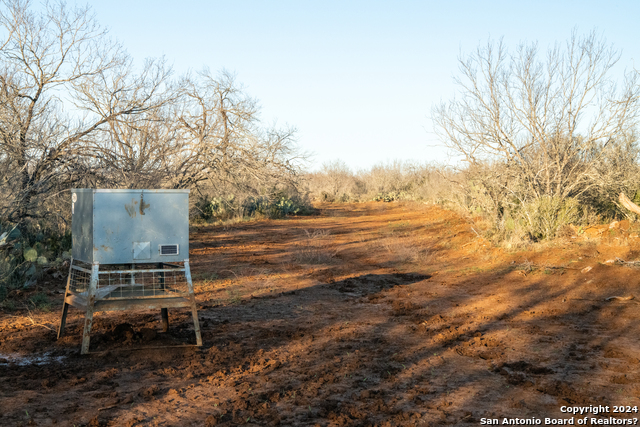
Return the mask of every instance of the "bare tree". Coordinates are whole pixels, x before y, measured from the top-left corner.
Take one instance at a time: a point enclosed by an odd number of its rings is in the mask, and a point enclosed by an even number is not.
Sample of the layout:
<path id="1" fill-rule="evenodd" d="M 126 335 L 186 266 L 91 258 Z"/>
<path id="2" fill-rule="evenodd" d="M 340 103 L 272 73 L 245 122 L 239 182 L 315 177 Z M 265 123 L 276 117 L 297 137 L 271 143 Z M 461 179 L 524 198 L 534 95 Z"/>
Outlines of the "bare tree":
<path id="1" fill-rule="evenodd" d="M 120 117 L 130 117 L 147 111 L 158 103 L 157 97 L 158 87 L 167 75 L 162 68 L 149 66 L 137 77 L 131 76 L 131 61 L 117 43 L 112 43 L 95 21 L 88 8 L 69 8 L 63 3 L 46 3 L 44 12 L 34 12 L 26 0 L 7 0 L 0 3 L 0 33 L 5 37 L 0 44 L 0 115 L 2 123 L 0 127 L 0 161 L 3 167 L 3 192 L 2 219 L 12 222 L 20 222 L 26 218 L 47 215 L 42 209 L 43 201 L 78 178 L 77 170 L 92 169 L 96 153 L 88 150 L 87 141 L 96 133 L 112 127 Z M 63 112 L 78 109 L 83 115 L 83 119 L 73 119 Z"/>
<path id="2" fill-rule="evenodd" d="M 566 198 L 583 196 L 606 181 L 613 160 L 621 156 L 633 165 L 636 161 L 637 153 L 634 131 L 638 116 L 638 73 L 629 73 L 621 86 L 617 86 L 610 74 L 620 55 L 594 33 L 580 38 L 574 33 L 564 47 L 556 45 L 542 59 L 537 44 L 520 45 L 512 55 L 501 41 L 481 46 L 467 58 L 460 58 L 460 77 L 455 80 L 461 89 L 460 97 L 435 107 L 433 113 L 436 131 L 447 146 L 460 155 L 470 165 L 488 172 L 487 165 L 493 165 L 491 173 L 478 176 L 488 193 L 499 193 L 494 208 L 500 210 L 500 201 L 510 198 L 521 203 L 543 196 Z"/>
<path id="3" fill-rule="evenodd" d="M 40 218 L 56 212 L 47 209 L 47 202 L 74 184 L 131 188 L 150 187 L 188 188 L 205 182 L 213 186 L 223 183 L 257 194 L 282 185 L 296 185 L 302 158 L 295 146 L 295 129 L 266 127 L 260 123 L 256 101 L 249 97 L 227 71 L 215 76 L 206 69 L 193 78 L 188 76 L 176 81 L 164 59 L 148 60 L 136 71 L 130 58 L 118 44 L 109 40 L 87 8 L 69 8 L 63 3 L 46 3 L 43 11 L 35 11 L 28 0 L 0 0 L 0 195 L 0 222 L 23 223 L 29 218 Z"/>
<path id="4" fill-rule="evenodd" d="M 171 173 L 173 160 L 182 147 L 177 146 L 176 127 L 172 120 L 174 105 L 181 98 L 180 89 L 170 80 L 171 70 L 163 60 L 147 60 L 139 74 L 133 73 L 131 60 L 127 57 L 123 63 L 117 66 L 108 74 L 102 74 L 93 78 L 90 83 L 76 88 L 75 106 L 83 112 L 92 114 L 101 125 L 83 139 L 86 155 L 91 157 L 94 167 L 100 174 L 104 184 L 111 187 L 142 188 L 161 185 Z"/>
<path id="5" fill-rule="evenodd" d="M 329 201 L 339 200 L 344 195 L 350 193 L 351 188 L 355 183 L 354 174 L 345 162 L 341 160 L 335 160 L 323 163 L 321 170 L 316 176 L 316 180 L 320 179 L 319 186 L 324 189 L 322 197 Z"/>
<path id="6" fill-rule="evenodd" d="M 214 186 L 218 183 L 231 183 L 237 187 L 255 191 L 258 186 L 269 187 L 275 182 L 295 184 L 299 172 L 300 162 L 305 158 L 295 148 L 295 129 L 264 128 L 260 123 L 256 101 L 249 97 L 235 82 L 234 76 L 224 70 L 216 77 L 207 68 L 194 78 L 186 78 L 184 97 L 176 114 L 176 120 L 180 127 L 182 154 L 176 161 L 174 187 L 181 187 L 205 181 Z"/>

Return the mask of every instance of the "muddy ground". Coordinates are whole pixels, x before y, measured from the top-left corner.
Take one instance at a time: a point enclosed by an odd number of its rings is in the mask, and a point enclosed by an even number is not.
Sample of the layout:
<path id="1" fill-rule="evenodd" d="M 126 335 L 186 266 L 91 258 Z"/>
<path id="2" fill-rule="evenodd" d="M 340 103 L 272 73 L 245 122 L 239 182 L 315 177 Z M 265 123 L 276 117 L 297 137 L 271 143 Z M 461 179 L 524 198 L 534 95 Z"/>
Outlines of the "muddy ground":
<path id="1" fill-rule="evenodd" d="M 640 259 L 639 225 L 627 222 L 570 233 L 550 244 L 534 246 L 525 251 L 497 248 L 477 235 L 473 223 L 436 206 L 389 203 L 319 205 L 319 215 L 230 225 L 192 227 L 190 255 L 205 346 L 197 348 L 189 310 L 170 310 L 170 331 L 162 334 L 159 311 L 96 313 L 89 356 L 80 356 L 82 313 L 71 308 L 65 338 L 56 341 L 63 287 L 62 279 L 44 277 L 35 290 L 11 293 L 15 308 L 0 312 L 0 425 L 127 426 L 271 426 L 362 426 L 481 425 L 483 420 L 524 419 L 571 419 L 560 407 L 607 405 L 610 412 L 587 414 L 596 421 L 640 418 L 636 412 L 614 413 L 614 406 L 627 405 L 632 412 L 640 397 L 640 297 L 638 286 L 640 272 L 630 261 Z M 47 293 L 54 308 L 27 311 L 29 292 Z"/>

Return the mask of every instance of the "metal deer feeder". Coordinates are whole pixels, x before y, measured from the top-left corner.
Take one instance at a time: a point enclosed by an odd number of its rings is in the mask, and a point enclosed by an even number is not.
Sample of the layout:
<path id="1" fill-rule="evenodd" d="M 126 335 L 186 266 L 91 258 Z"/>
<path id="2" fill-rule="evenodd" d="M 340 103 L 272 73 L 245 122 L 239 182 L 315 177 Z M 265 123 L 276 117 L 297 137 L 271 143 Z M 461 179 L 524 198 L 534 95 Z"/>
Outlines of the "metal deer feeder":
<path id="1" fill-rule="evenodd" d="M 161 309 L 163 332 L 168 330 L 168 308 L 191 307 L 197 345 L 202 345 L 193 285 L 189 267 L 189 245 L 188 205 L 189 190 L 72 189 L 72 257 L 66 289 L 58 338 L 63 335 L 69 305 L 85 311 L 85 317 L 81 353 L 88 354 L 93 315 L 97 311 L 147 309 Z"/>

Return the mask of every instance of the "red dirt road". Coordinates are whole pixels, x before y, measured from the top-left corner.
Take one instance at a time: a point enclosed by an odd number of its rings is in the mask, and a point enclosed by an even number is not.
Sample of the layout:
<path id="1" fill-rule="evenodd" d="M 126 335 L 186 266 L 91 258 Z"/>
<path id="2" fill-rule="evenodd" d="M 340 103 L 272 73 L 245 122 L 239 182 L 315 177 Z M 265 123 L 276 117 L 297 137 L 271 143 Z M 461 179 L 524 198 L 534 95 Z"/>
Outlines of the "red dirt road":
<path id="1" fill-rule="evenodd" d="M 640 240 L 628 225 L 569 237 L 528 252 L 506 252 L 479 238 L 468 222 L 453 213 L 434 206 L 370 203 L 320 206 L 318 216 L 192 228 L 190 253 L 204 342 L 201 348 L 186 345 L 196 342 L 188 310 L 170 310 L 170 332 L 161 334 L 160 312 L 96 313 L 89 356 L 80 357 L 81 313 L 71 308 L 65 338 L 55 341 L 61 303 L 60 281 L 37 285 L 54 296 L 55 309 L 50 312 L 6 311 L 0 314 L 0 425 L 129 426 L 264 426 L 358 426 L 481 425 L 482 419 L 502 422 L 504 418 L 570 419 L 561 407 L 607 405 L 610 412 L 582 414 L 598 420 L 640 419 L 638 412 L 614 413 L 614 406 L 625 405 L 632 411 L 640 397 L 640 299 L 604 299 L 638 294 L 640 271 L 616 260 L 632 261 L 640 258 Z"/>

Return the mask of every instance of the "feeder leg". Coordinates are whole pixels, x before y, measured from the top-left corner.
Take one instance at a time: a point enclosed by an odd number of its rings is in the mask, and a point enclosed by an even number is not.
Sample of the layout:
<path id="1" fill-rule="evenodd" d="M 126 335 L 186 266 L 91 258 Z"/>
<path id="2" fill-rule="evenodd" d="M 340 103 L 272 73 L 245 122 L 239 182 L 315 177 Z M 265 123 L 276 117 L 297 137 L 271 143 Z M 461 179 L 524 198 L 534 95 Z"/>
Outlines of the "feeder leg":
<path id="1" fill-rule="evenodd" d="M 92 267 L 91 279 L 88 291 L 88 295 L 83 336 L 81 354 L 89 354 L 90 334 L 92 325 L 94 305 L 95 303 L 95 297 L 98 281 L 99 264 L 95 263 Z"/>
<path id="2" fill-rule="evenodd" d="M 70 283 L 71 279 L 73 260 L 71 257 L 70 264 L 69 275 L 68 275 L 63 305 L 62 311 L 61 320 L 58 332 L 57 339 L 59 339 L 63 336 L 65 328 L 69 304 L 67 303 L 66 299 L 69 294 Z"/>
<path id="3" fill-rule="evenodd" d="M 161 308 L 161 312 L 162 332 L 168 332 L 169 324 L 168 312 L 168 308 Z M 164 291 L 165 287 L 165 272 L 159 272 L 158 274 L 159 288 Z M 158 269 L 164 269 L 164 263 L 158 263 Z"/>
<path id="4" fill-rule="evenodd" d="M 185 269 L 185 276 L 187 281 L 188 289 L 190 295 L 192 314 L 194 323 L 194 327 L 196 336 L 197 346 L 202 346 L 202 340 L 197 311 L 197 309 L 193 285 L 189 265 L 189 261 L 184 261 Z"/>
<path id="5" fill-rule="evenodd" d="M 163 332 L 167 332 L 169 327 L 168 308 L 161 308 L 162 329 Z"/>
<path id="6" fill-rule="evenodd" d="M 69 304 L 66 301 L 66 296 L 67 294 L 65 292 L 65 300 L 63 303 L 62 313 L 61 320 L 58 332 L 57 339 L 59 339 L 63 336 L 66 324 L 66 319 L 68 311 Z"/>

